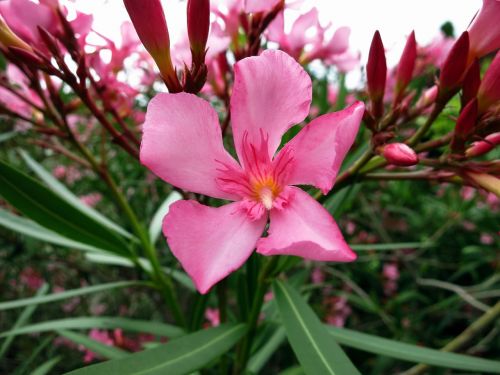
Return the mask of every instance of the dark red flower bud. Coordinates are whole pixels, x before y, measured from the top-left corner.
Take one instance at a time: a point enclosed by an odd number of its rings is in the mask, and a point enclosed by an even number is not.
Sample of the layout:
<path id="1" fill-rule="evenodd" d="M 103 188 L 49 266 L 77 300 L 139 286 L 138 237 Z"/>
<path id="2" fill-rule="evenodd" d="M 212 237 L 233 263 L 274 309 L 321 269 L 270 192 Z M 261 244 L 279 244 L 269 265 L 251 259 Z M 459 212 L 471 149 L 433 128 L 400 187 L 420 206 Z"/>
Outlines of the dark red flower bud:
<path id="1" fill-rule="evenodd" d="M 372 40 L 367 64 L 366 68 L 367 72 L 367 79 L 368 91 L 372 104 L 372 115 L 377 118 L 382 116 L 383 112 L 383 101 L 387 72 L 387 68 L 384 48 L 379 31 L 376 31 Z"/>
<path id="2" fill-rule="evenodd" d="M 124 0 L 124 4 L 141 41 L 146 49 L 154 59 L 167 86 L 171 92 L 178 92 L 183 91 L 181 87 L 171 60 L 170 49 L 170 40 L 166 20 L 160 0 Z"/>
<path id="3" fill-rule="evenodd" d="M 476 97 L 481 82 L 480 73 L 480 67 L 477 59 L 475 59 L 468 69 L 464 79 L 463 85 L 461 102 L 463 107 L 465 107 L 469 101 Z"/>
<path id="4" fill-rule="evenodd" d="M 447 56 L 447 57 L 442 66 L 439 78 L 439 93 L 438 100 L 445 98 L 452 92 L 460 86 L 467 66 L 467 60 L 469 48 L 469 36 L 466 30 L 456 41 Z"/>
<path id="5" fill-rule="evenodd" d="M 457 120 L 451 145 L 452 150 L 456 152 L 463 152 L 465 140 L 471 135 L 473 131 L 477 121 L 478 111 L 478 103 L 477 99 L 472 99 L 466 106 L 462 111 L 459 116 Z"/>
<path id="6" fill-rule="evenodd" d="M 479 104 L 479 113 L 483 113 L 491 106 L 496 103 L 500 102 L 500 52 L 498 52 L 492 62 L 485 74 L 481 83 L 479 87 L 477 95 Z"/>
<path id="7" fill-rule="evenodd" d="M 383 146 L 382 151 L 382 156 L 391 164 L 399 166 L 412 166 L 417 164 L 419 160 L 418 156 L 412 148 L 407 145 L 403 143 L 394 143 Z"/>
<path id="8" fill-rule="evenodd" d="M 408 38 L 404 49 L 397 68 L 396 80 L 395 93 L 395 103 L 398 103 L 401 99 L 403 95 L 405 90 L 412 79 L 417 55 L 417 47 L 414 30 Z"/>
<path id="9" fill-rule="evenodd" d="M 206 45 L 208 37 L 210 24 L 210 0 L 188 0 L 187 7 L 187 23 L 188 35 L 191 49 L 193 64 L 200 65 L 204 62 Z"/>

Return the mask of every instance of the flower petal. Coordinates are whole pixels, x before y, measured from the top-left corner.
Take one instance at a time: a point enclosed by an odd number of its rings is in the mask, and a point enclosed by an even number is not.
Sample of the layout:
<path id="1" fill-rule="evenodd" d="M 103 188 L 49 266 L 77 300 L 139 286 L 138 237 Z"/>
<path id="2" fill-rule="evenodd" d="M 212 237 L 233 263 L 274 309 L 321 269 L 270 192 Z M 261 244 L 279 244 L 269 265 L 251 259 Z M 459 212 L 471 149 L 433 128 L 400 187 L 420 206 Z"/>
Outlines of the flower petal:
<path id="1" fill-rule="evenodd" d="M 280 209 L 271 209 L 269 233 L 268 237 L 262 238 L 257 242 L 257 252 L 264 255 L 292 255 L 314 260 L 325 261 L 348 262 L 356 259 L 356 255 L 346 243 L 337 225 L 325 208 L 305 192 L 295 187 L 288 187 L 290 195 L 287 205 Z"/>
<path id="2" fill-rule="evenodd" d="M 261 128 L 269 137 L 269 156 L 272 157 L 278 146 L 285 131 L 293 125 L 301 122 L 308 114 L 312 96 L 311 79 L 302 67 L 291 57 L 282 51 L 272 50 L 266 50 L 260 56 L 246 58 L 238 62 L 235 66 L 235 81 L 231 101 L 231 112 L 232 126 L 236 150 L 241 161 L 242 149 L 242 141 L 244 134 L 248 131 L 248 140 L 253 144 L 259 144 L 261 137 Z"/>
<path id="3" fill-rule="evenodd" d="M 173 253 L 193 280 L 198 290 L 203 294 L 207 293 L 212 286 L 240 267 L 251 254 L 257 241 L 264 229 L 267 219 L 266 215 L 255 221 L 250 220 L 240 203 L 232 203 L 216 208 L 202 205 L 195 201 L 182 200 L 173 204 L 163 223 L 163 232 Z"/>
<path id="4" fill-rule="evenodd" d="M 287 184 L 303 184 L 316 186 L 325 194 L 332 188 L 343 159 L 355 140 L 364 111 L 364 103 L 358 102 L 339 112 L 326 114 L 317 118 L 303 128 L 279 153 L 286 152 L 290 149 L 295 161 Z"/>
<path id="5" fill-rule="evenodd" d="M 191 94 L 182 93 L 174 94 L 166 94 L 162 93 L 155 96 L 149 104 L 143 129 L 143 135 L 140 154 L 141 162 L 161 178 L 175 186 L 193 192 L 224 199 L 237 199 L 236 195 L 222 191 L 216 181 L 218 170 L 222 164 L 233 166 L 238 169 L 237 163 L 223 148 L 221 132 L 216 112 L 206 101 Z"/>

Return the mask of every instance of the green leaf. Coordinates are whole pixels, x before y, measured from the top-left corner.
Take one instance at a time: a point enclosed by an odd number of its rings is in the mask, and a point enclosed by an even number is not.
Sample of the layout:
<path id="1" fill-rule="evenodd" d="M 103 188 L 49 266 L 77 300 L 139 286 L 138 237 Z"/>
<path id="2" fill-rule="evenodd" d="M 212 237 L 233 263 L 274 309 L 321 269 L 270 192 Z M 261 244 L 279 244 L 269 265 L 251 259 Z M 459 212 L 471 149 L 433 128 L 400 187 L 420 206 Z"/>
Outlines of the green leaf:
<path id="1" fill-rule="evenodd" d="M 22 234 L 41 241 L 68 248 L 102 253 L 107 251 L 76 241 L 72 240 L 62 236 L 57 233 L 45 228 L 30 220 L 13 214 L 5 210 L 0 208 L 0 225 L 15 232 Z"/>
<path id="2" fill-rule="evenodd" d="M 272 335 L 267 341 L 250 359 L 247 366 L 247 370 L 251 373 L 258 374 L 264 366 L 274 353 L 282 344 L 286 337 L 286 333 L 284 327 L 280 325 L 275 331 Z"/>
<path id="3" fill-rule="evenodd" d="M 130 354 L 129 352 L 123 350 L 116 347 L 104 344 L 91 338 L 86 335 L 80 334 L 76 332 L 65 330 L 57 330 L 56 332 L 61 336 L 66 338 L 79 345 L 83 346 L 92 352 L 100 355 L 105 358 L 110 359 L 116 359 L 123 358 Z"/>
<path id="4" fill-rule="evenodd" d="M 4 142 L 14 137 L 19 133 L 15 131 L 10 131 L 12 132 L 8 132 L 0 134 L 0 143 Z"/>
<path id="5" fill-rule="evenodd" d="M 200 331 L 187 335 L 155 348 L 132 354 L 122 359 L 114 360 L 79 369 L 68 373 L 72 375 L 107 375 L 111 374 L 130 375 L 175 375 L 188 374 L 203 367 L 230 349 L 246 333 L 246 327 L 242 325 L 225 324 L 218 327 Z"/>
<path id="6" fill-rule="evenodd" d="M 474 371 L 494 373 L 500 373 L 500 361 L 489 360 L 460 354 L 444 352 L 414 345 L 404 343 L 351 330 L 328 326 L 324 326 L 330 333 L 340 344 L 355 348 L 364 351 L 410 362 L 421 363 L 453 369 L 468 371 Z"/>
<path id="7" fill-rule="evenodd" d="M 94 209 L 85 204 L 63 184 L 50 173 L 40 164 L 30 157 L 28 153 L 23 150 L 18 150 L 21 156 L 33 172 L 55 193 L 75 208 L 108 228 L 127 238 L 132 238 L 132 235 L 112 221 L 104 216 Z"/>
<path id="8" fill-rule="evenodd" d="M 333 338 L 324 328 L 324 327 L 313 311 L 297 292 L 291 287 L 278 280 L 273 283 L 273 289 L 280 314 L 285 327 L 288 339 L 302 367 L 306 374 L 315 375 L 329 374 L 330 375 L 360 375 L 359 371 L 357 370 Z"/>
<path id="9" fill-rule="evenodd" d="M 13 326 L 14 330 L 25 325 L 29 320 L 34 312 L 37 306 L 36 305 L 32 305 L 25 308 L 19 316 Z M 0 359 L 3 357 L 9 348 L 14 338 L 15 337 L 7 337 L 0 348 Z M 37 291 L 36 296 L 42 296 L 47 293 L 49 288 L 47 284 L 43 284 Z"/>
<path id="10" fill-rule="evenodd" d="M 54 293 L 49 295 L 35 296 L 33 297 L 4 302 L 0 302 L 0 311 L 9 309 L 22 307 L 31 305 L 35 305 L 57 301 L 77 296 L 99 292 L 111 289 L 142 285 L 147 285 L 143 282 L 137 281 L 122 281 L 120 282 L 115 282 L 70 290 L 58 293 Z"/>
<path id="11" fill-rule="evenodd" d="M 364 251 L 368 250 L 372 251 L 381 251 L 394 250 L 409 249 L 407 248 L 414 249 L 427 248 L 434 247 L 435 244 L 428 242 L 404 242 L 402 243 L 396 243 L 374 244 L 361 244 L 349 245 L 353 250 L 360 251 Z"/>
<path id="12" fill-rule="evenodd" d="M 112 254 L 96 253 L 86 253 L 85 256 L 87 260 L 94 263 L 118 266 L 127 267 L 135 267 L 135 264 L 129 259 Z M 186 273 L 182 271 L 165 267 L 161 267 L 163 271 L 188 289 L 194 292 L 196 289 L 192 281 Z M 151 271 L 152 267 L 148 259 L 142 258 L 138 258 L 137 260 L 146 271 Z"/>
<path id="13" fill-rule="evenodd" d="M 154 215 L 149 227 L 149 235 L 152 243 L 156 242 L 161 232 L 162 225 L 163 219 L 168 212 L 170 205 L 179 200 L 182 199 L 182 195 L 176 191 L 172 191 L 158 209 Z"/>
<path id="14" fill-rule="evenodd" d="M 0 334 L 0 338 L 18 335 L 59 330 L 64 329 L 90 329 L 94 328 L 107 329 L 111 329 L 120 328 L 126 331 L 149 333 L 155 335 L 173 338 L 183 335 L 184 331 L 180 328 L 175 326 L 163 323 L 151 321 L 130 319 L 115 317 L 79 317 L 75 318 L 69 318 L 42 322 L 10 330 Z"/>
<path id="15" fill-rule="evenodd" d="M 61 359 L 61 357 L 56 357 L 54 358 L 49 360 L 44 363 L 38 367 L 32 372 L 29 374 L 34 375 L 45 375 L 50 373 L 50 372 L 53 368 Z"/>
<path id="16" fill-rule="evenodd" d="M 126 241 L 116 233 L 73 206 L 37 181 L 4 162 L 0 160 L 0 193 L 3 198 L 28 217 L 43 226 L 60 234 L 65 237 L 99 248 L 108 250 L 112 252 L 124 254 L 128 253 Z"/>

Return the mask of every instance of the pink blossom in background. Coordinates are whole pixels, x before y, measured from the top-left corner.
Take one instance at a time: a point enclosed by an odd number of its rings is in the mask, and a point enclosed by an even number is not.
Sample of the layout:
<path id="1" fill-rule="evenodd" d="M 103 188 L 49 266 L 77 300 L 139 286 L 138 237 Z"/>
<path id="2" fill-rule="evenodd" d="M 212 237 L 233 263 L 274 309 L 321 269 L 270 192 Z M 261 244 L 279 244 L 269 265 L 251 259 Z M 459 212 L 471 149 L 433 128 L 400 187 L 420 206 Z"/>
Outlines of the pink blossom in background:
<path id="1" fill-rule="evenodd" d="M 219 325 L 220 325 L 220 316 L 219 311 L 218 309 L 208 308 L 205 311 L 205 317 L 209 323 L 211 325 L 209 326 L 215 327 Z"/>
<path id="2" fill-rule="evenodd" d="M 280 12 L 275 19 L 270 25 L 267 31 L 267 35 L 268 39 L 279 44 L 279 48 L 298 60 L 304 63 L 319 59 L 323 60 L 330 65 L 336 65 L 341 71 L 346 72 L 355 68 L 359 63 L 359 55 L 349 51 L 349 43 L 350 29 L 347 27 L 341 27 L 335 31 L 331 37 L 327 39 L 325 36 L 331 25 L 322 26 L 319 21 L 318 10 L 314 7 L 298 17 L 293 24 L 290 32 L 286 32 L 284 27 L 285 21 L 285 12 Z"/>
<path id="3" fill-rule="evenodd" d="M 324 272 L 321 267 L 317 266 L 318 267 L 314 267 L 312 272 L 311 275 L 311 281 L 315 284 L 320 284 L 324 282 L 325 280 L 325 276 Z"/>
<path id="4" fill-rule="evenodd" d="M 491 234 L 485 233 L 481 233 L 480 238 L 480 243 L 484 245 L 492 245 L 495 241 L 494 242 L 494 238 Z"/>
<path id="5" fill-rule="evenodd" d="M 91 194 L 84 195 L 79 197 L 81 201 L 85 204 L 90 207 L 95 207 L 102 199 L 102 195 L 99 193 L 89 193 Z"/>
<path id="6" fill-rule="evenodd" d="M 398 286 L 397 282 L 400 276 L 398 265 L 395 263 L 386 263 L 383 267 L 382 275 L 384 279 L 384 285 L 383 283 L 384 292 L 387 296 L 391 296 L 395 294 L 397 290 Z"/>
<path id="7" fill-rule="evenodd" d="M 347 262 L 354 260 L 356 256 L 345 242 L 339 229 L 330 214 L 315 200 L 293 184 L 307 184 L 316 186 L 325 194 L 331 189 L 343 159 L 354 141 L 364 110 L 363 103 L 357 103 L 342 111 L 321 116 L 306 126 L 276 154 L 283 132 L 307 117 L 311 101 L 311 80 L 301 66 L 284 52 L 267 50 L 259 56 L 243 59 L 235 65 L 235 80 L 231 101 L 232 128 L 239 164 L 224 150 L 217 113 L 206 101 L 189 94 L 158 94 L 149 104 L 144 126 L 140 157 L 142 163 L 166 181 L 182 189 L 235 202 L 216 208 L 202 205 L 195 201 L 182 200 L 173 204 L 163 222 L 163 230 L 171 250 L 194 281 L 198 290 L 204 294 L 216 283 L 241 266 L 256 247 L 259 253 L 265 255 L 288 254 L 314 260 Z M 261 238 L 269 216 L 270 224 L 268 237 Z"/>
<path id="8" fill-rule="evenodd" d="M 334 296 L 327 299 L 325 303 L 328 310 L 326 317 L 326 322 L 331 325 L 338 327 L 344 327 L 347 319 L 351 314 L 353 312 L 348 303 L 347 297 L 343 296 Z"/>
<path id="9" fill-rule="evenodd" d="M 89 333 L 88 337 L 103 344 L 109 346 L 113 346 L 114 344 L 113 340 L 108 331 L 96 329 L 92 329 Z M 85 348 L 84 346 L 80 345 L 79 348 L 82 351 L 84 351 L 84 359 L 83 359 L 85 363 L 91 363 L 94 359 L 101 358 L 99 355 Z"/>
<path id="10" fill-rule="evenodd" d="M 21 272 L 19 276 L 19 283 L 27 288 L 32 291 L 36 291 L 44 284 L 44 280 L 39 272 L 33 268 L 28 266 L 24 268 Z"/>

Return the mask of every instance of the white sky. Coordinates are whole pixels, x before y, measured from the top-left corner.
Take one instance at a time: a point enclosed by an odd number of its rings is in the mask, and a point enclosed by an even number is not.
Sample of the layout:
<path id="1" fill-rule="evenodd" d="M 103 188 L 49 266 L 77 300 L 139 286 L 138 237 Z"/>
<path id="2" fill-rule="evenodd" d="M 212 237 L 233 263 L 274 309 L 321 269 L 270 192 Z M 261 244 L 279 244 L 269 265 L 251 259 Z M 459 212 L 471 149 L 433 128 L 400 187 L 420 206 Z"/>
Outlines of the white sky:
<path id="1" fill-rule="evenodd" d="M 325 24 L 331 22 L 334 27 L 347 26 L 351 28 L 351 45 L 353 50 L 360 51 L 364 63 L 367 56 L 371 39 L 375 30 L 379 30 L 386 48 L 389 65 L 394 65 L 398 60 L 407 36 L 411 31 L 415 30 L 417 42 L 422 45 L 431 41 L 437 34 L 441 25 L 446 21 L 451 21 L 455 27 L 456 35 L 466 29 L 470 21 L 481 5 L 481 0 L 305 0 L 303 6 L 306 10 L 314 6 L 318 8 L 321 21 Z M 87 13 L 92 13 L 95 20 L 94 24 L 96 30 L 115 39 L 119 36 L 120 24 L 128 18 L 122 0 L 76 0 L 79 9 Z M 162 0 L 172 40 L 175 40 L 180 30 L 185 29 L 185 11 L 186 1 L 172 0 Z"/>

